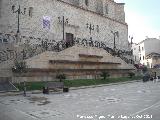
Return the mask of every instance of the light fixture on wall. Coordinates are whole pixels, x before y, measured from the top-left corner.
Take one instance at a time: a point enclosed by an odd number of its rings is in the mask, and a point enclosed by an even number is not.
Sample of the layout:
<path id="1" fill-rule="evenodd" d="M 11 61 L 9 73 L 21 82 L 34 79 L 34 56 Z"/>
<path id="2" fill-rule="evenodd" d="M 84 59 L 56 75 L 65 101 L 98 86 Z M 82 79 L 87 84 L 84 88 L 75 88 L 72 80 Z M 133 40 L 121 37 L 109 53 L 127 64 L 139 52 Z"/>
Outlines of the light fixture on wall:
<path id="1" fill-rule="evenodd" d="M 100 30 L 99 25 L 94 25 L 90 23 L 91 24 L 87 23 L 86 26 L 87 26 L 87 30 L 88 28 L 91 36 L 92 31 L 96 30 L 97 32 L 98 34 L 99 32 L 99 28 Z"/>
<path id="2" fill-rule="evenodd" d="M 89 30 L 89 31 L 91 35 L 92 30 L 94 30 L 94 25 L 93 25 L 90 23 L 91 24 L 87 23 L 86 25 Z"/>
<path id="3" fill-rule="evenodd" d="M 20 15 L 24 15 L 26 12 L 26 8 L 25 8 L 21 10 L 21 8 L 19 4 L 18 9 L 15 10 L 15 5 L 13 5 L 12 8 L 12 12 L 17 14 L 18 15 L 17 20 L 17 36 L 16 34 L 17 38 L 17 42 L 16 40 L 17 44 L 20 40 L 20 35 L 19 37 L 20 29 Z"/>
<path id="4" fill-rule="evenodd" d="M 68 18 L 66 19 L 65 20 L 64 15 L 61 19 L 61 17 L 58 17 L 59 23 L 62 23 L 63 33 L 63 42 L 64 40 L 64 35 L 65 31 L 64 26 L 69 23 Z"/>
<path id="5" fill-rule="evenodd" d="M 18 23 L 17 28 L 18 26 L 17 31 L 18 34 L 20 31 L 20 15 L 24 15 L 26 13 L 26 9 L 25 7 L 22 11 L 20 5 L 19 5 L 17 10 L 15 10 L 15 5 L 13 5 L 12 8 L 13 13 L 17 13 L 18 17 L 17 18 Z"/>
<path id="6" fill-rule="evenodd" d="M 116 51 L 116 47 L 115 40 L 116 36 L 119 37 L 119 32 L 117 31 L 113 32 L 112 30 L 111 32 L 114 36 L 114 48 L 113 46 L 114 53 Z"/>

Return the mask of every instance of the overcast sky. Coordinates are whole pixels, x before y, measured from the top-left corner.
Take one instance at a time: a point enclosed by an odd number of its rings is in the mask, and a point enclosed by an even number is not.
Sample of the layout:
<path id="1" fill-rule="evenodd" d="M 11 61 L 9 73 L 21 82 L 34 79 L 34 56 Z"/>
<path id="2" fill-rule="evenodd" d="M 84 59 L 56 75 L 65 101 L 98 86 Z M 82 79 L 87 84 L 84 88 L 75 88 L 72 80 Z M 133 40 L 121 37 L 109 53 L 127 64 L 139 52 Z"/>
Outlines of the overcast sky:
<path id="1" fill-rule="evenodd" d="M 125 4 L 126 22 L 128 23 L 129 31 L 129 35 L 132 36 L 133 36 L 133 42 L 137 43 L 145 39 L 146 37 L 147 36 L 153 38 L 159 38 L 160 34 L 160 0 L 115 0 L 116 2 L 120 2 L 125 3 Z"/>

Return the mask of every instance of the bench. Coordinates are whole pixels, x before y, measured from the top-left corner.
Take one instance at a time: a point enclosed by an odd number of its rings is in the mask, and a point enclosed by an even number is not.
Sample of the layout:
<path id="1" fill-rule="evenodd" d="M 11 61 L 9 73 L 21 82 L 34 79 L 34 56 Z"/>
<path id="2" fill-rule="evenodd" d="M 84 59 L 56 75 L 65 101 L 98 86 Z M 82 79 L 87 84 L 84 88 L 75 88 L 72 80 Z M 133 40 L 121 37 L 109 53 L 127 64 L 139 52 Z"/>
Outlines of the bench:
<path id="1" fill-rule="evenodd" d="M 46 85 L 46 87 L 50 90 L 55 90 L 56 91 L 58 89 L 63 89 L 64 87 L 64 83 L 62 82 L 48 82 Z"/>
<path id="2" fill-rule="evenodd" d="M 64 83 L 62 82 L 48 82 L 45 86 L 44 91 L 49 91 L 45 93 L 49 93 L 50 90 L 56 91 L 56 92 L 60 90 L 61 88 L 63 91 L 64 92 L 68 92 L 68 88 L 64 87 Z M 46 88 L 46 89 L 45 90 L 45 88 Z"/>

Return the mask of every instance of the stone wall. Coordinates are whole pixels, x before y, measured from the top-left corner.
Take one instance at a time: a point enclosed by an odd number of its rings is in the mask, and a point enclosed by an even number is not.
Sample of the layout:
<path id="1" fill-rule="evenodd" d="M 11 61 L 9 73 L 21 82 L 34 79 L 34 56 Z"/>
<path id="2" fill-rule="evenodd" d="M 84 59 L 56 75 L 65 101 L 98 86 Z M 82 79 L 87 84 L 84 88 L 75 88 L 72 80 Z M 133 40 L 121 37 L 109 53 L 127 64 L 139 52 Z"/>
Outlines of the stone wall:
<path id="1" fill-rule="evenodd" d="M 15 75 L 14 73 L 14 75 L 10 81 L 14 82 L 12 83 L 17 83 L 25 81 L 29 82 L 44 81 L 57 81 L 56 75 L 61 74 L 62 74 L 62 73 L 66 75 L 66 79 L 70 80 L 83 79 L 100 79 L 101 77 L 100 75 L 104 70 L 94 70 L 96 69 L 90 70 L 77 70 L 71 71 L 62 69 L 60 70 L 55 71 L 51 70 L 45 70 L 31 69 L 33 70 L 29 70 L 31 71 L 20 75 Z M 129 70 L 114 69 L 106 70 L 105 68 L 105 71 L 109 73 L 110 75 L 110 77 L 126 77 L 130 76 L 128 74 Z"/>
<path id="2" fill-rule="evenodd" d="M 47 51 L 24 60 L 25 61 L 27 65 L 27 69 L 25 73 L 12 73 L 12 69 L 11 69 L 14 65 L 14 60 L 10 60 L 0 63 L 1 68 L 0 71 L 0 76 L 3 77 L 12 77 L 12 82 L 25 81 L 46 81 L 55 80 L 57 74 L 62 74 L 62 73 L 66 74 L 68 80 L 69 79 L 88 79 L 99 78 L 101 73 L 104 71 L 106 71 L 110 73 L 111 77 L 117 77 L 128 76 L 128 72 L 134 70 L 134 69 L 133 65 L 129 64 L 128 64 L 120 58 L 116 56 L 112 56 L 112 55 L 101 48 L 92 47 L 88 47 L 77 45 L 71 47 L 59 52 Z"/>
<path id="3" fill-rule="evenodd" d="M 20 15 L 20 32 L 22 36 L 31 36 L 37 38 L 46 38 L 51 40 L 55 40 L 57 41 L 62 40 L 63 31 L 62 26 L 62 16 L 64 16 L 65 20 L 65 33 L 71 33 L 76 37 L 83 39 L 84 38 L 88 40 L 92 37 L 93 40 L 102 41 L 106 42 L 109 47 L 113 48 L 113 39 L 114 37 L 111 31 L 118 31 L 119 33 L 119 37 L 116 37 L 116 48 L 121 49 L 128 50 L 128 27 L 126 23 L 123 21 L 122 23 L 122 19 L 124 19 L 124 14 L 123 7 L 118 7 L 117 9 L 117 6 L 121 6 L 121 5 L 109 0 L 108 2 L 109 6 L 109 11 L 108 15 L 101 15 L 95 12 L 94 12 L 97 1 L 90 1 L 89 0 L 90 4 L 89 8 L 77 7 L 73 5 L 67 3 L 60 0 L 38 0 L 40 1 L 34 0 L 22 0 L 18 2 L 19 1 L 13 0 L 2 0 L 2 16 L 0 19 L 0 32 L 5 33 L 16 33 L 17 29 L 17 15 L 14 13 L 12 13 L 12 5 L 13 5 L 17 6 L 15 8 L 16 10 L 18 5 L 21 5 L 22 12 L 25 7 L 26 9 L 26 14 L 24 15 Z M 44 28 L 43 23 L 44 18 L 44 20 L 49 19 L 50 23 L 47 27 Z M 32 16 L 29 16 L 29 12 L 32 7 Z M 89 29 L 89 28 L 90 28 L 90 23 L 92 27 L 91 33 Z M 119 17 L 118 16 L 122 14 L 122 15 L 123 16 Z M 102 4 L 105 4 L 104 0 Z M 80 3 L 82 2 L 81 0 Z"/>

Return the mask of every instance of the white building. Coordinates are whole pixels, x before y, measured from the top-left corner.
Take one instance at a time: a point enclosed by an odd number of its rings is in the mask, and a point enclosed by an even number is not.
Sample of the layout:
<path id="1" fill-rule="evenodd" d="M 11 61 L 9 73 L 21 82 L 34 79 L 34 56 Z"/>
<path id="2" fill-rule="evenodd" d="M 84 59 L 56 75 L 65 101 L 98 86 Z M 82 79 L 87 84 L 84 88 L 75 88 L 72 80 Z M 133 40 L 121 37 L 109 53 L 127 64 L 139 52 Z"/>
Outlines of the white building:
<path id="1" fill-rule="evenodd" d="M 151 68 L 158 62 L 155 62 L 152 58 L 152 57 L 155 58 L 154 56 L 160 54 L 160 40 L 155 38 L 146 38 L 146 39 L 137 44 L 133 47 L 132 46 L 133 50 L 134 56 L 136 56 L 136 58 L 139 56 L 139 59 L 136 59 L 137 60 L 142 64 L 147 66 L 147 67 Z M 157 60 L 157 57 L 156 58 Z"/>
<path id="2" fill-rule="evenodd" d="M 139 54 L 139 48 L 138 44 L 134 43 L 132 45 L 133 55 L 133 59 L 135 64 L 139 64 L 140 63 Z"/>
<path id="3" fill-rule="evenodd" d="M 115 45 L 117 49 L 126 50 L 131 50 L 128 46 L 128 26 L 125 20 L 124 3 L 117 3 L 112 0 L 37 0 L 0 0 L 0 33 L 6 34 L 16 34 L 18 29 L 17 24 L 18 26 L 18 11 L 20 7 L 21 12 L 19 16 L 19 28 L 20 36 L 24 36 L 28 37 L 35 38 L 29 41 L 32 43 L 40 43 L 40 39 L 46 39 L 47 42 L 58 41 L 62 40 L 71 42 L 74 38 L 79 39 L 84 39 L 89 40 L 91 39 L 95 41 L 101 41 L 105 43 L 108 47 L 113 48 L 114 46 L 114 35 L 115 35 Z M 22 39 L 19 42 L 25 43 L 25 39 Z M 12 39 L 7 38 L 9 42 Z M 62 23 L 64 18 L 64 24 Z M 112 34 L 114 33 L 119 33 L 117 34 Z M 37 40 L 36 38 L 41 38 Z M 3 40 L 0 41 L 3 42 Z"/>
<path id="4" fill-rule="evenodd" d="M 160 53 L 153 53 L 149 54 L 146 56 L 147 62 L 147 66 L 151 68 L 160 68 Z"/>

